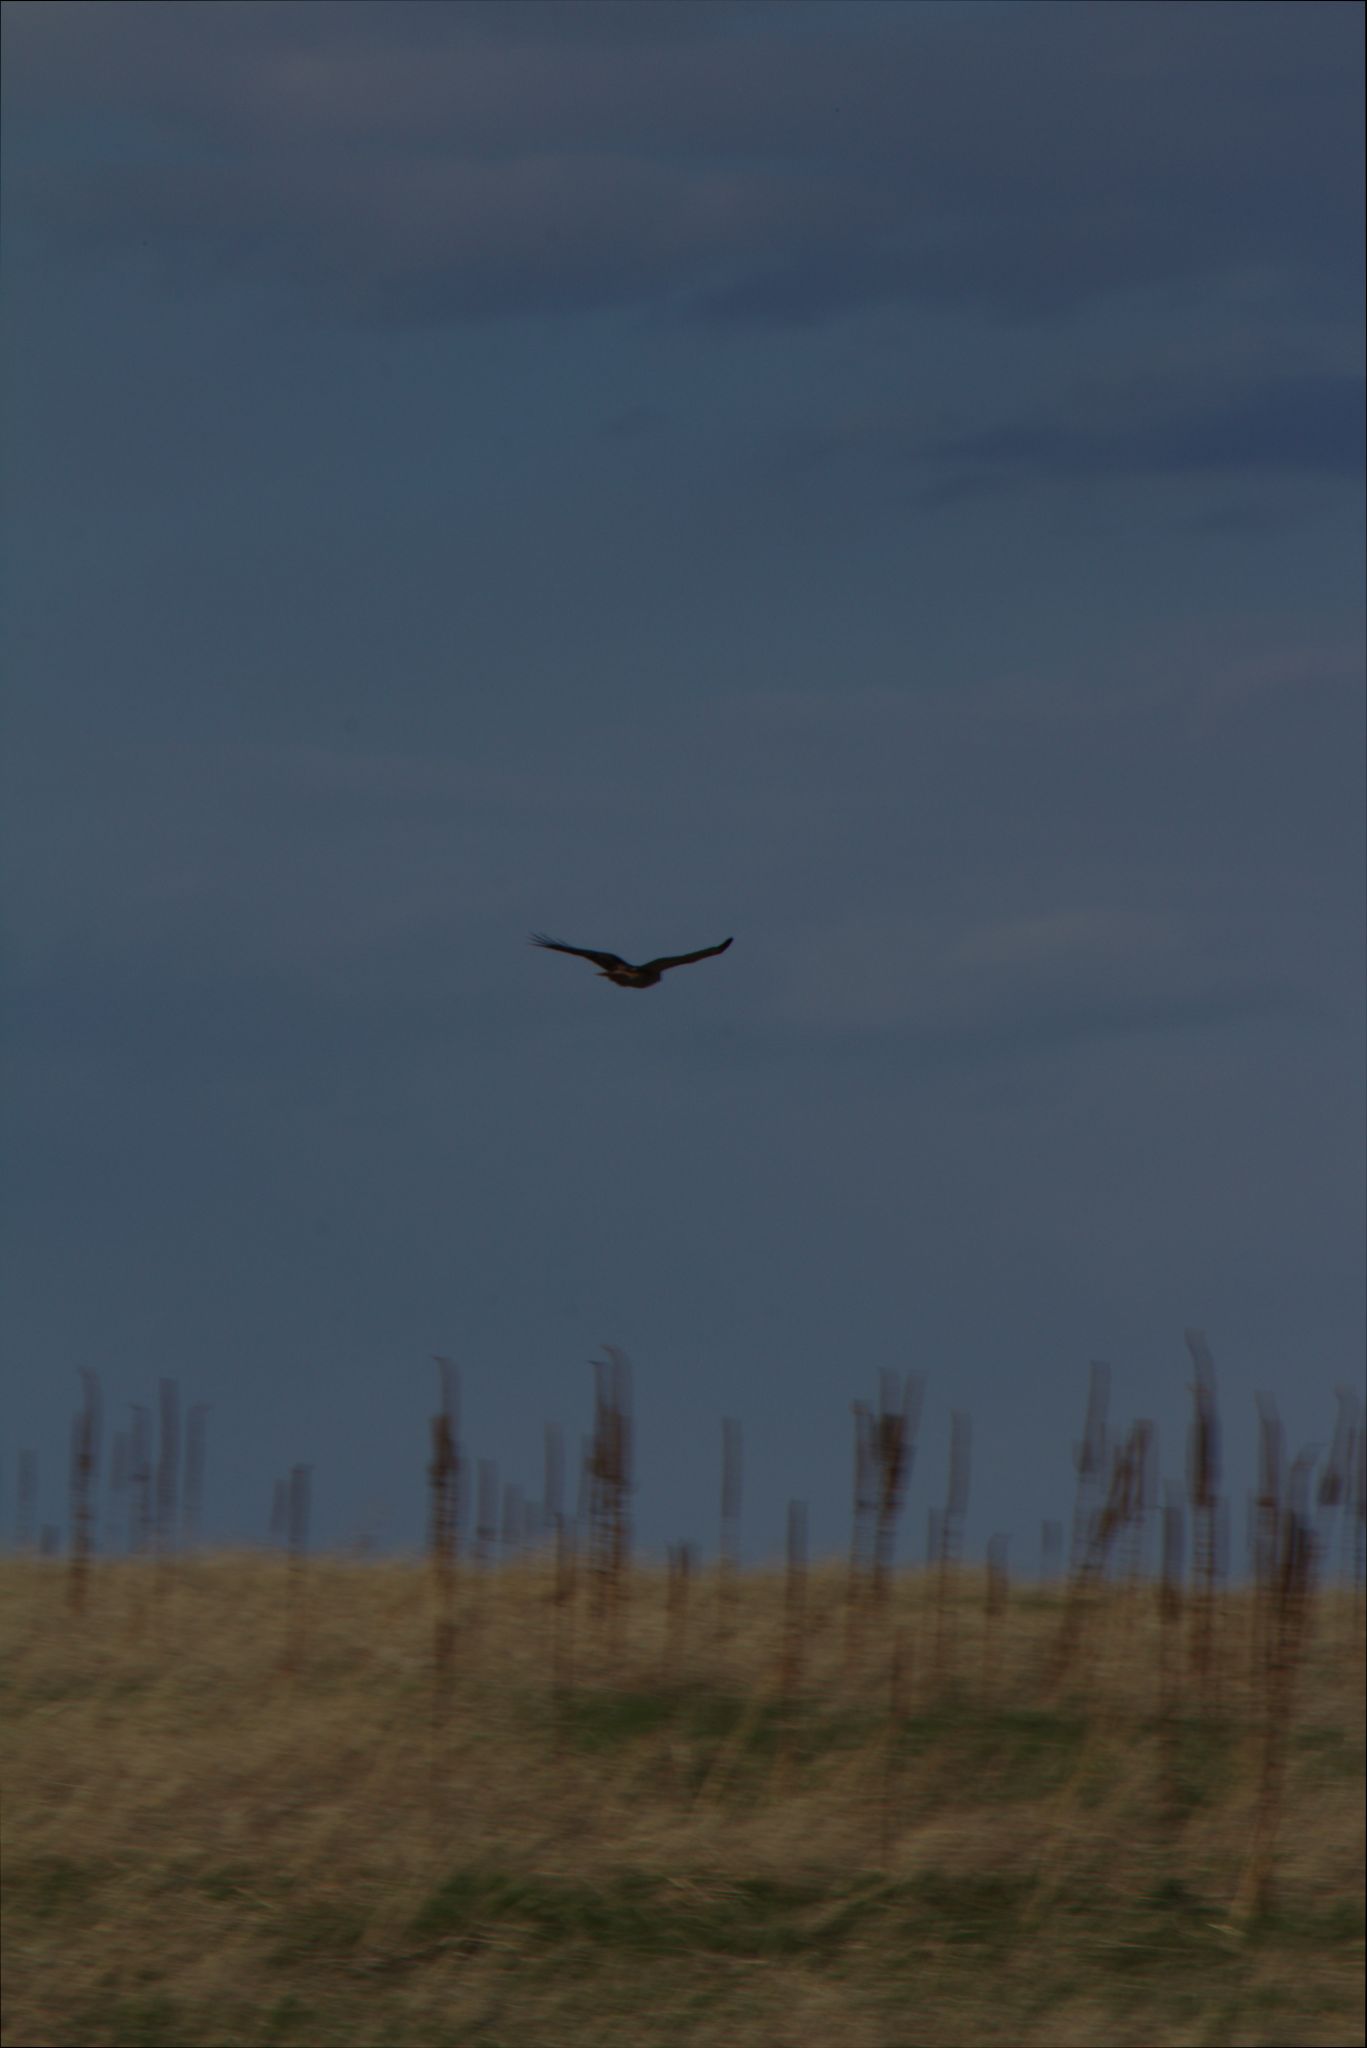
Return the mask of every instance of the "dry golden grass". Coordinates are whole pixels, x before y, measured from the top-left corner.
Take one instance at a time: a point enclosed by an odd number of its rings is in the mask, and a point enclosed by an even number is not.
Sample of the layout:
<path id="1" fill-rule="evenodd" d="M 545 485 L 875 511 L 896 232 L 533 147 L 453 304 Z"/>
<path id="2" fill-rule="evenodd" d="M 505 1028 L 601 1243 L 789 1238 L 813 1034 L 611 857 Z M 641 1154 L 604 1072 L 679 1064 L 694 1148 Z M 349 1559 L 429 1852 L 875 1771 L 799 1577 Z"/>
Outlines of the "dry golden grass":
<path id="1" fill-rule="evenodd" d="M 961 1576 L 942 1624 L 933 1577 L 899 1577 L 885 1612 L 849 1629 L 841 1572 L 816 1570 L 807 1589 L 800 1693 L 779 1696 L 784 1594 L 778 1574 L 740 1574 L 728 1639 L 717 1640 L 714 1584 L 700 1580 L 671 1632 L 663 1574 L 632 1574 L 613 1645 L 596 1631 L 581 1582 L 553 1691 L 551 1573 L 538 1562 L 457 1580 L 448 1688 L 434 1698 L 432 1574 L 419 1564 L 312 1563 L 291 1624 L 286 1566 L 272 1558 L 227 1556 L 93 1568 L 83 1616 L 68 1613 L 61 1570 L 31 1559 L 0 1566 L 6 1652 L 5 2033 L 10 2044 L 481 2044 L 481 2048 L 653 2048 L 659 2044 L 912 2048 L 912 2044 L 1340 2044 L 1362 2040 L 1363 1676 L 1361 1613 L 1346 1595 L 1318 1600 L 1294 1696 L 1272 1907 L 1255 1920 L 1238 1911 L 1259 1785 L 1263 1701 L 1250 1677 L 1251 1613 L 1238 1596 L 1220 1606 L 1213 1696 L 1182 1688 L 1162 1713 L 1155 1601 L 1148 1590 L 1103 1593 L 1065 1678 L 1047 1677 L 1062 1595 L 1026 1589 L 988 1618 L 977 1579 Z"/>

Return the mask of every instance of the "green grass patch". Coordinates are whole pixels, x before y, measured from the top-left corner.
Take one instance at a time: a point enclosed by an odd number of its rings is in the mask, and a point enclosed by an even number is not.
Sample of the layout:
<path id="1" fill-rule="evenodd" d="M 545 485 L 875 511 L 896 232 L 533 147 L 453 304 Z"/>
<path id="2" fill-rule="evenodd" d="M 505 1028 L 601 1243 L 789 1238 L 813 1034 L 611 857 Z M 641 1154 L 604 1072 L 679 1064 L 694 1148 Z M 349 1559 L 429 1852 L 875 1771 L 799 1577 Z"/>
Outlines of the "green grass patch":
<path id="1" fill-rule="evenodd" d="M 831 1751 L 853 1747 L 866 1740 L 878 1722 L 866 1712 L 822 1710 L 804 1699 L 748 1698 L 694 1687 L 632 1691 L 589 1691 L 563 1696 L 556 1706 L 559 1737 L 579 1752 L 599 1756 L 667 1739 L 674 1762 L 681 1765 L 684 1789 L 694 1790 L 722 1764 L 731 1790 L 742 1790 L 757 1766 L 770 1764 L 782 1753 L 790 1763 L 809 1764 Z"/>
<path id="2" fill-rule="evenodd" d="M 415 1940 L 463 1942 L 475 1946 L 516 1931 L 529 1942 L 550 1949 L 572 1945 L 647 1955 L 713 1955 L 758 1960 L 784 1957 L 820 1961 L 881 1925 L 887 1937 L 901 1943 L 1002 1948 L 1017 1932 L 1032 1888 L 1029 1880 L 996 1875 L 952 1876 L 935 1870 L 898 1885 L 875 1876 L 834 1881 L 749 1878 L 722 1884 L 703 1878 L 672 1878 L 632 1872 L 597 1886 L 479 1869 L 455 1871 L 431 1894 L 413 1920 L 411 1931 Z"/>
<path id="3" fill-rule="evenodd" d="M 230 1864 L 197 1871 L 188 1877 L 189 1884 L 203 1896 L 217 1903 L 246 1901 L 254 1904 L 259 1902 L 259 1889 L 253 1873 L 244 1866 Z"/>
<path id="4" fill-rule="evenodd" d="M 1226 1796 L 1239 1770 L 1239 1751 L 1244 1731 L 1224 1717 L 1193 1715 L 1170 1719 L 1159 1731 L 1164 1746 L 1167 1796 L 1174 1813 L 1181 1818 Z"/>
<path id="5" fill-rule="evenodd" d="M 1023 1914 L 1034 1888 L 1032 1879 L 1001 1874 L 951 1874 L 932 1869 L 886 1893 L 877 1903 L 889 1907 L 900 1930 L 920 1943 L 1000 1949 L 1009 1945 L 1020 1930 Z"/>
<path id="6" fill-rule="evenodd" d="M 260 2037 L 264 2048 L 289 2048 L 289 2044 L 302 2043 L 317 2038 L 318 2020 L 316 2010 L 311 2004 L 291 1994 L 277 2001 L 264 2015 Z"/>
<path id="7" fill-rule="evenodd" d="M 117 2000 L 103 2017 L 103 2032 L 121 2048 L 176 2048 L 190 2037 L 190 2022 L 174 2001 L 157 1995 Z"/>
<path id="8" fill-rule="evenodd" d="M 281 1917 L 269 1957 L 273 1964 L 282 1965 L 316 1961 L 334 1964 L 353 1955 L 364 1939 L 367 1922 L 364 1914 L 343 1904 L 324 1900 L 314 1900 L 290 1907 Z"/>
<path id="9" fill-rule="evenodd" d="M 898 1755 L 903 1761 L 934 1760 L 953 1781 L 957 1799 L 969 1788 L 975 1803 L 1034 1799 L 1055 1792 L 1070 1779 L 1078 1767 L 1088 1735 L 1088 1720 L 1078 1712 L 1039 1709 L 995 1709 L 948 1703 L 905 1719 L 898 1740 Z"/>
<path id="10" fill-rule="evenodd" d="M 51 1856 L 28 1862 L 7 1861 L 0 1889 L 6 1915 L 12 1912 L 44 1920 L 82 1912 L 110 1875 L 104 1865 Z"/>
<path id="11" fill-rule="evenodd" d="M 1312 1725 L 1294 1730 L 1291 1746 L 1302 1775 L 1320 1782 L 1350 1782 L 1367 1776 L 1367 1748 L 1360 1735 L 1337 1726 Z"/>
<path id="12" fill-rule="evenodd" d="M 753 1877 L 726 1883 L 629 1872 L 598 1885 L 467 1868 L 453 1873 L 427 1899 L 411 1925 L 417 1941 L 456 1941 L 479 1945 L 496 1931 L 519 1931 L 528 1942 L 545 1948 L 584 1947 L 654 1956 L 711 1955 L 752 1959 L 824 1955 L 844 1942 L 880 1903 L 871 1895 L 859 1899 L 848 1886 Z"/>
<path id="13" fill-rule="evenodd" d="M 1318 1950 L 1362 1946 L 1367 1936 L 1367 1918 L 1361 1898 L 1355 1896 L 1335 1900 L 1321 1906 L 1281 1904 L 1275 1906 L 1254 1925 L 1254 1936 L 1264 1945 L 1285 1948 Z"/>

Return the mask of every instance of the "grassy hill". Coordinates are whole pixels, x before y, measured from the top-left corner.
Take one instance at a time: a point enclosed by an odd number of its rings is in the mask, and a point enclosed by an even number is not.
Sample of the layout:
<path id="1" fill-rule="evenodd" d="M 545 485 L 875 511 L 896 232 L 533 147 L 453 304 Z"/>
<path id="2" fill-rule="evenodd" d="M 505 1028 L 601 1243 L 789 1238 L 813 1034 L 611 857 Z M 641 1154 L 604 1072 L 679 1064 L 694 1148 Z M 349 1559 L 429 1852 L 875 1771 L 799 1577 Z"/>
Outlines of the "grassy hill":
<path id="1" fill-rule="evenodd" d="M 61 1565 L 17 1557 L 0 1566 L 6 1755 L 4 2040 L 30 2048 L 59 2043 L 652 2048 L 660 2044 L 913 2048 L 913 2044 L 1339 2044 L 1363 2040 L 1363 1614 L 1350 1594 L 1320 1594 L 1288 1647 L 1250 1594 L 1217 1599 L 1207 1653 L 1201 1616 L 1162 1610 L 1152 1588 L 992 1590 L 972 1573 L 898 1575 L 884 1599 L 850 1599 L 845 1572 L 740 1573 L 730 1585 L 635 1569 L 613 1587 L 569 1582 L 542 1559 L 457 1575 L 446 1600 L 425 1565 L 206 1555 L 94 1565 L 77 1612 Z"/>

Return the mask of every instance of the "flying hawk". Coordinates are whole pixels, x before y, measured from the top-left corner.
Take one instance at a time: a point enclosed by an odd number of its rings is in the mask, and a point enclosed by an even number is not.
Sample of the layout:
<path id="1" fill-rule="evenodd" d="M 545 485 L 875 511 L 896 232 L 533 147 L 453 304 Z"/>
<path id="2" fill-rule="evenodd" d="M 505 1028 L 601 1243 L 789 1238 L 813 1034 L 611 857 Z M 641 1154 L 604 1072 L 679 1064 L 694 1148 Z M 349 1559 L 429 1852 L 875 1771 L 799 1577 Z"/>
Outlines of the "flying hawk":
<path id="1" fill-rule="evenodd" d="M 569 946 L 538 933 L 532 935 L 531 944 L 584 958 L 597 964 L 602 977 L 623 988 L 644 989 L 656 985 L 664 972 L 676 967 L 719 955 L 733 943 L 730 937 L 718 945 L 679 956 L 660 957 L 639 965 L 632 965 L 614 954 Z"/>

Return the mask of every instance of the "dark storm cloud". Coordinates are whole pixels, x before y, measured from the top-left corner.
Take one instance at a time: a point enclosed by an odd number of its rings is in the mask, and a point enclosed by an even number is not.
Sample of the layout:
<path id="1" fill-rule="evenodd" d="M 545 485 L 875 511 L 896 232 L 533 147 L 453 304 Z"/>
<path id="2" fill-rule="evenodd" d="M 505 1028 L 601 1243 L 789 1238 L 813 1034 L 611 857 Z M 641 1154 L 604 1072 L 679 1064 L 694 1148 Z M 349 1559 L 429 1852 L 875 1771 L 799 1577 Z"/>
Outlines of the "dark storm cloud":
<path id="1" fill-rule="evenodd" d="M 854 394 L 816 419 L 788 421 L 765 442 L 757 458 L 764 473 L 787 492 L 828 493 L 915 482 L 915 503 L 931 508 L 1049 482 L 1080 483 L 1149 479 L 1230 481 L 1317 480 L 1357 485 L 1362 473 L 1367 425 L 1367 387 L 1360 371 L 1320 368 L 1259 370 L 1241 359 L 1237 337 L 1212 360 L 1195 360 L 1168 373 L 1067 379 L 1058 394 L 968 432 L 928 433 L 919 395 L 881 407 Z M 1263 532 L 1294 515 L 1285 503 L 1274 520 L 1267 507 L 1240 504 L 1194 513 L 1177 500 L 1171 510 L 1198 531 Z M 981 402 L 996 409 L 1001 399 L 990 393 Z"/>
<path id="2" fill-rule="evenodd" d="M 1277 822 L 1287 796 L 1245 772 L 1223 795 L 1221 855 L 1213 856 L 1201 794 L 1236 736 L 1260 721 L 1305 748 L 1333 705 L 1356 695 L 1357 664 L 1346 650 L 1322 647 L 1190 678 L 1174 648 L 1165 674 L 1101 713 L 1082 690 L 1053 697 L 1036 679 L 916 702 L 878 690 L 833 697 L 774 690 L 663 714 L 659 745 L 590 722 L 551 759 L 469 761 L 396 752 L 361 756 L 323 746 L 70 745 L 35 767 L 7 822 L 8 845 L 30 893 L 12 918 L 11 1030 L 33 1042 L 200 1048 L 236 1059 L 273 1039 L 325 1048 L 344 1027 L 452 1048 L 535 1033 L 542 991 L 577 1005 L 578 995 L 523 955 L 528 918 L 551 914 L 568 871 L 582 875 L 582 901 L 607 888 L 625 818 L 637 837 L 688 843 L 695 782 L 707 780 L 716 817 L 689 860 L 688 895 L 723 903 L 755 835 L 773 877 L 749 893 L 730 979 L 703 986 L 672 1041 L 670 1009 L 658 1021 L 671 1055 L 688 1064 L 700 1016 L 730 1006 L 725 1058 L 754 1049 L 805 1061 L 865 1048 L 965 1064 L 1078 1042 L 1284 1014 L 1304 1007 L 1300 924 L 1304 889 L 1325 849 L 1301 821 L 1290 844 Z M 614 929 L 566 936 L 628 949 L 647 933 Z M 1185 702 L 1200 712 L 1180 748 L 1170 746 L 1174 712 Z M 574 861 L 546 862 L 546 834 L 573 837 Z M 1162 841 L 1136 858 L 1150 812 L 1164 819 Z M 1121 790 L 1109 775 L 1118 754 L 1134 773 Z M 1260 897 L 1256 920 L 1238 908 L 1246 889 Z M 57 835 L 48 822 L 64 806 L 71 822 Z M 1192 893 L 1198 869 L 1214 894 Z"/>
<path id="3" fill-rule="evenodd" d="M 1082 398 L 1069 414 L 1035 422 L 1003 423 L 973 434 L 933 442 L 914 451 L 942 472 L 933 494 L 955 496 L 1025 478 L 1067 479 L 1273 471 L 1355 480 L 1361 477 L 1367 428 L 1367 388 L 1360 374 L 1303 373 L 1265 377 L 1234 390 L 1212 388 L 1201 378 L 1195 390 L 1174 385 L 1128 385 L 1097 399 Z"/>
<path id="4" fill-rule="evenodd" d="M 1181 287 L 1252 270 L 1340 299 L 1344 248 L 1356 248 L 1362 201 L 1357 119 L 1361 19 L 1356 9 L 1113 6 L 863 10 L 783 8 L 256 7 L 201 10 L 190 34 L 181 9 L 105 5 L 8 9 L 8 97 L 24 131 L 10 145 L 34 215 L 80 243 L 289 280 L 344 312 L 382 317 L 469 318 L 638 304 L 792 322 L 882 301 L 983 305 L 1002 315 L 1045 314 L 1132 288 Z M 45 139 L 75 113 L 104 115 L 101 139 L 60 172 L 45 158 Z"/>
<path id="5" fill-rule="evenodd" d="M 1361 433 L 1361 11 L 1341 6 L 572 3 L 4 7 L 8 591 L 1 849 L 7 913 L 6 1352 L 26 1361 L 3 1432 L 59 1472 L 72 1360 L 100 1359 L 111 1401 L 171 1370 L 243 1435 L 239 1478 L 217 1480 L 223 1533 L 269 1469 L 316 1458 L 326 1541 L 347 1537 L 373 1488 L 416 1541 L 429 1352 L 461 1353 L 473 1443 L 522 1475 L 531 1416 L 579 1430 L 588 1383 L 565 1370 L 610 1336 L 641 1370 L 644 1542 L 700 1533 L 689 1497 L 712 1499 L 711 1417 L 755 1415 L 747 1540 L 763 1549 L 794 1492 L 812 1497 L 815 1544 L 843 1533 L 843 1460 L 827 1461 L 858 1357 L 933 1359 L 937 1401 L 990 1414 L 1029 1394 L 991 1526 L 1028 1527 L 1065 1484 L 1080 1360 L 1129 1357 L 1137 1407 L 1180 1443 L 1184 1322 L 1207 1323 L 1245 1388 L 1341 1372 L 1362 1350 L 1362 641 L 1360 496 L 1347 493 Z M 534 926 L 636 958 L 736 935 L 725 960 L 635 997 L 526 945 Z"/>

